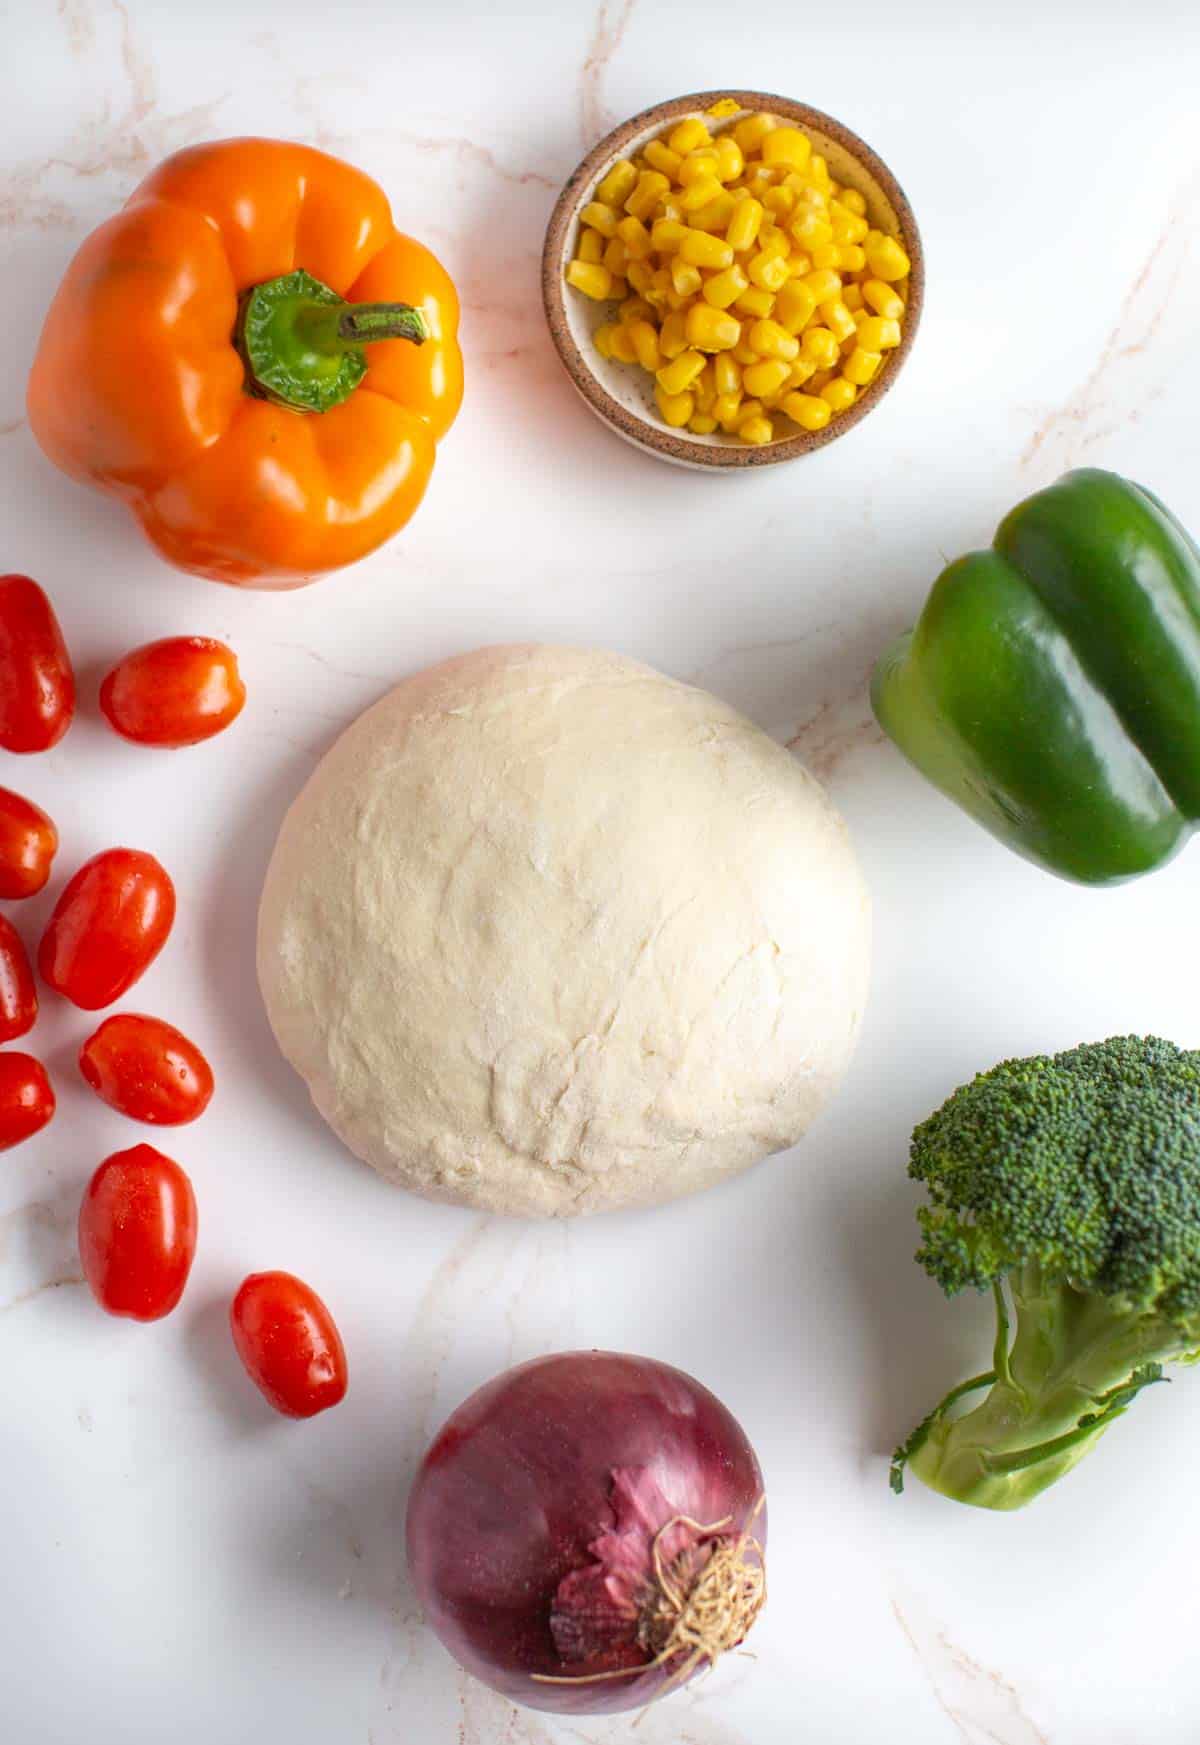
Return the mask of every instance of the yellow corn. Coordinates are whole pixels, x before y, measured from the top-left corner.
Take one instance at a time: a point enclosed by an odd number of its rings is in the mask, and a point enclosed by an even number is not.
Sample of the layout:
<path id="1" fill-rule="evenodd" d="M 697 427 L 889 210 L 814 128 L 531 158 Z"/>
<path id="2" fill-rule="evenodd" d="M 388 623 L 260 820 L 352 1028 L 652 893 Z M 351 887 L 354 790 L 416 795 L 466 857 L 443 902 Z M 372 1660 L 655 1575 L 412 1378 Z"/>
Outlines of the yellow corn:
<path id="1" fill-rule="evenodd" d="M 880 280 L 891 282 L 905 278 L 910 271 L 911 264 L 907 255 L 899 243 L 893 238 L 869 232 L 864 245 L 868 266 L 873 276 Z"/>
<path id="2" fill-rule="evenodd" d="M 636 185 L 624 203 L 625 212 L 644 221 L 653 214 L 656 204 L 668 192 L 670 185 L 668 178 L 657 171 L 649 170 L 640 173 Z"/>
<path id="3" fill-rule="evenodd" d="M 865 386 L 871 381 L 882 363 L 882 354 L 857 345 L 843 363 L 843 374 L 848 381 L 858 386 Z"/>
<path id="4" fill-rule="evenodd" d="M 728 432 L 735 430 L 743 395 L 739 390 L 719 394 L 713 404 L 712 413 L 723 430 Z"/>
<path id="5" fill-rule="evenodd" d="M 681 186 L 687 186 L 709 178 L 716 179 L 719 160 L 715 145 L 710 144 L 692 151 L 682 158 L 675 178 Z"/>
<path id="6" fill-rule="evenodd" d="M 628 259 L 641 261 L 646 259 L 652 251 L 652 241 L 650 233 L 640 219 L 628 215 L 619 220 L 616 226 L 616 234 L 624 244 Z"/>
<path id="7" fill-rule="evenodd" d="M 626 249 L 620 238 L 614 236 L 606 245 L 603 257 L 603 263 L 615 277 L 623 276 L 627 263 Z"/>
<path id="8" fill-rule="evenodd" d="M 789 367 L 789 378 L 787 386 L 793 389 L 798 388 L 807 383 L 816 372 L 814 364 L 809 360 L 799 356 Z"/>
<path id="9" fill-rule="evenodd" d="M 786 257 L 790 255 L 791 243 L 785 232 L 772 222 L 764 222 L 759 235 L 759 252 L 771 256 Z"/>
<path id="10" fill-rule="evenodd" d="M 691 390 L 694 396 L 697 411 L 703 414 L 709 413 L 716 396 L 716 391 L 712 360 L 709 360 L 693 384 Z"/>
<path id="11" fill-rule="evenodd" d="M 659 333 L 659 347 L 663 357 L 670 360 L 680 355 L 687 347 L 683 314 L 674 310 L 664 318 Z"/>
<path id="12" fill-rule="evenodd" d="M 737 422 L 739 423 L 743 420 L 761 415 L 763 411 L 763 405 L 761 400 L 756 398 L 743 398 L 738 410 Z"/>
<path id="13" fill-rule="evenodd" d="M 705 364 L 705 357 L 697 351 L 686 350 L 656 371 L 656 380 L 663 393 L 674 396 L 684 393 L 701 373 Z"/>
<path id="14" fill-rule="evenodd" d="M 682 156 L 711 142 L 711 135 L 705 122 L 697 117 L 689 117 L 677 124 L 666 139 L 671 150 Z"/>
<path id="15" fill-rule="evenodd" d="M 652 271 L 650 284 L 642 288 L 642 293 L 646 300 L 657 308 L 662 308 L 667 302 L 669 293 L 673 290 L 669 269 L 662 267 Z"/>
<path id="16" fill-rule="evenodd" d="M 789 217 L 796 205 L 796 194 L 790 189 L 783 186 L 775 186 L 766 188 L 762 196 L 762 202 L 765 207 L 779 218 Z"/>
<path id="17" fill-rule="evenodd" d="M 700 351 L 718 352 L 731 349 L 739 344 L 741 325 L 736 318 L 702 301 L 694 304 L 688 309 L 685 319 L 685 334 L 689 345 Z"/>
<path id="18" fill-rule="evenodd" d="M 718 136 L 715 143 L 717 159 L 717 177 L 723 184 L 735 181 L 743 172 L 745 165 L 744 155 L 733 136 L 727 132 Z"/>
<path id="19" fill-rule="evenodd" d="M 771 442 L 774 432 L 770 419 L 762 414 L 744 419 L 737 424 L 737 431 L 742 440 L 753 445 L 761 445 Z"/>
<path id="20" fill-rule="evenodd" d="M 710 174 L 706 174 L 684 187 L 679 196 L 679 205 L 685 213 L 695 212 L 722 194 L 723 190 L 720 183 Z"/>
<path id="21" fill-rule="evenodd" d="M 790 372 L 788 363 L 778 358 L 769 358 L 745 368 L 743 372 L 743 387 L 750 394 L 756 396 L 767 396 L 775 393 L 788 379 Z"/>
<path id="22" fill-rule="evenodd" d="M 624 300 L 620 306 L 619 313 L 622 320 L 627 326 L 640 319 L 650 319 L 654 313 L 651 306 L 640 296 L 634 295 Z"/>
<path id="23" fill-rule="evenodd" d="M 682 161 L 681 155 L 660 140 L 656 139 L 649 142 L 644 149 L 643 156 L 650 167 L 674 180 L 678 175 Z"/>
<path id="24" fill-rule="evenodd" d="M 811 257 L 793 247 L 793 251 L 787 260 L 789 278 L 803 278 L 812 268 Z"/>
<path id="25" fill-rule="evenodd" d="M 681 255 L 674 255 L 670 269 L 672 284 L 677 295 L 684 299 L 689 299 L 700 290 L 703 282 L 699 268 L 685 261 Z"/>
<path id="26" fill-rule="evenodd" d="M 786 259 L 780 254 L 764 250 L 751 258 L 746 269 L 748 275 L 752 282 L 762 289 L 776 293 L 789 278 Z"/>
<path id="27" fill-rule="evenodd" d="M 659 347 L 657 328 L 647 319 L 627 324 L 627 330 L 638 363 L 647 371 L 653 373 L 658 371 L 663 363 Z"/>
<path id="28" fill-rule="evenodd" d="M 737 298 L 734 307 L 740 312 L 760 319 L 770 316 L 773 312 L 776 300 L 775 294 L 756 286 L 746 286 Z"/>
<path id="29" fill-rule="evenodd" d="M 746 292 L 749 282 L 741 268 L 735 263 L 723 271 L 715 274 L 704 283 L 702 294 L 705 301 L 711 306 L 718 309 L 726 308 Z"/>
<path id="30" fill-rule="evenodd" d="M 653 248 L 661 254 L 673 251 L 678 248 L 688 233 L 689 227 L 683 222 L 666 218 L 658 218 L 651 224 L 650 237 Z"/>
<path id="31" fill-rule="evenodd" d="M 685 392 L 670 394 L 657 385 L 655 392 L 656 403 L 661 416 L 668 426 L 678 428 L 688 423 L 694 412 L 694 399 L 692 395 Z"/>
<path id="32" fill-rule="evenodd" d="M 750 345 L 761 357 L 781 359 L 789 362 L 799 354 L 800 347 L 798 339 L 782 325 L 770 319 L 759 319 L 753 323 L 747 336 Z"/>
<path id="33" fill-rule="evenodd" d="M 880 351 L 898 346 L 901 338 L 901 329 L 898 321 L 878 316 L 872 316 L 858 325 L 858 343 L 865 349 L 871 351 Z"/>
<path id="34" fill-rule="evenodd" d="M 742 368 L 729 352 L 722 352 L 713 358 L 713 376 L 715 390 L 718 396 L 740 393 L 742 388 Z"/>
<path id="35" fill-rule="evenodd" d="M 857 189 L 843 189 L 839 197 L 843 205 L 857 216 L 864 216 L 866 212 L 866 199 Z"/>
<path id="36" fill-rule="evenodd" d="M 679 246 L 679 255 L 682 260 L 698 267 L 703 267 L 721 271 L 733 265 L 734 251 L 732 246 L 722 238 L 711 235 L 701 230 L 689 229 Z"/>
<path id="37" fill-rule="evenodd" d="M 748 116 L 733 126 L 733 136 L 737 144 L 747 159 L 755 155 L 763 144 L 767 135 L 776 129 L 778 124 L 773 116 L 761 112 Z"/>
<path id="38" fill-rule="evenodd" d="M 727 96 L 719 99 L 706 110 L 706 114 L 715 118 L 727 118 L 740 112 L 741 106 L 735 98 Z"/>
<path id="39" fill-rule="evenodd" d="M 813 270 L 837 270 L 841 264 L 841 248 L 834 243 L 821 243 L 814 247 L 811 254 L 811 264 Z"/>
<path id="40" fill-rule="evenodd" d="M 856 336 L 857 330 L 852 314 L 840 295 L 820 303 L 819 310 L 822 321 L 834 335 L 840 344 Z"/>
<path id="41" fill-rule="evenodd" d="M 847 409 L 857 399 L 857 387 L 842 375 L 828 382 L 820 391 L 820 396 L 835 412 Z"/>
<path id="42" fill-rule="evenodd" d="M 576 259 L 587 264 L 599 264 L 602 260 L 606 244 L 602 235 L 597 231 L 589 229 L 584 231 L 579 241 L 576 255 Z"/>
<path id="43" fill-rule="evenodd" d="M 843 243 L 838 246 L 839 266 L 843 274 L 847 273 L 862 272 L 866 265 L 866 258 L 864 249 L 856 244 Z"/>
<path id="44" fill-rule="evenodd" d="M 827 193 L 832 191 L 833 184 L 829 174 L 826 160 L 822 155 L 813 153 L 808 163 L 809 178 L 816 187 L 823 188 Z"/>
<path id="45" fill-rule="evenodd" d="M 797 391 L 787 395 L 782 402 L 782 408 L 793 421 L 807 431 L 818 431 L 828 424 L 833 411 L 829 403 L 820 397 Z"/>
<path id="46" fill-rule="evenodd" d="M 831 368 L 837 363 L 839 355 L 839 346 L 835 336 L 826 328 L 818 326 L 807 328 L 801 338 L 801 353 L 820 368 Z"/>
<path id="47" fill-rule="evenodd" d="M 748 250 L 755 242 L 763 219 L 764 208 L 762 203 L 752 197 L 747 197 L 735 205 L 726 230 L 726 240 L 735 251 Z"/>
<path id="48" fill-rule="evenodd" d="M 789 232 L 802 248 L 811 253 L 815 248 L 832 244 L 833 240 L 832 226 L 824 215 L 810 208 L 801 208 L 789 222 Z"/>
<path id="49" fill-rule="evenodd" d="M 644 297 L 647 290 L 652 286 L 654 275 L 654 269 L 648 261 L 631 261 L 627 263 L 626 276 L 637 292 Z"/>
<path id="50" fill-rule="evenodd" d="M 612 329 L 609 340 L 612 358 L 623 363 L 632 364 L 637 362 L 637 356 L 627 326 L 619 325 Z"/>
<path id="51" fill-rule="evenodd" d="M 600 264 L 577 260 L 570 263 L 566 273 L 567 282 L 575 288 L 594 300 L 601 301 L 612 295 L 613 275 L 607 268 Z"/>
<path id="52" fill-rule="evenodd" d="M 814 269 L 802 281 L 811 292 L 816 302 L 820 304 L 839 295 L 842 287 L 842 282 L 838 273 L 828 269 Z"/>
<path id="53" fill-rule="evenodd" d="M 724 189 L 720 194 L 703 206 L 688 213 L 687 218 L 690 226 L 710 232 L 724 234 L 736 205 L 735 195 Z"/>
<path id="54" fill-rule="evenodd" d="M 615 208 L 621 208 L 636 184 L 638 173 L 633 163 L 628 160 L 618 160 L 601 181 L 596 190 L 596 200 Z"/>
<path id="55" fill-rule="evenodd" d="M 819 397 L 822 390 L 834 376 L 836 370 L 831 369 L 818 370 L 814 372 L 807 385 L 807 392 Z"/>
<path id="56" fill-rule="evenodd" d="M 876 314 L 887 319 L 897 320 L 902 317 L 904 310 L 904 303 L 891 285 L 877 278 L 869 278 L 862 284 L 862 293 L 864 301 Z"/>
<path id="57" fill-rule="evenodd" d="M 606 359 L 611 359 L 614 355 L 611 341 L 616 328 L 613 323 L 604 323 L 597 327 L 593 334 L 593 342 L 600 355 Z"/>
<path id="58" fill-rule="evenodd" d="M 801 171 L 808 165 L 812 156 L 811 143 L 807 135 L 797 128 L 785 125 L 775 128 L 764 137 L 761 148 L 762 161 L 769 166 L 784 165 L 790 170 Z"/>
<path id="59" fill-rule="evenodd" d="M 776 299 L 774 317 L 790 334 L 798 334 L 812 318 L 816 308 L 816 299 L 808 285 L 802 280 L 790 279 L 780 291 Z"/>
<path id="60" fill-rule="evenodd" d="M 591 202 L 583 207 L 580 213 L 580 224 L 596 230 L 605 238 L 611 238 L 616 234 L 617 214 L 611 206 L 600 202 Z"/>
<path id="61" fill-rule="evenodd" d="M 869 226 L 865 218 L 853 212 L 841 199 L 831 199 L 828 208 L 836 242 L 859 245 L 869 233 Z"/>
<path id="62" fill-rule="evenodd" d="M 714 432 L 717 427 L 717 419 L 709 414 L 695 413 L 688 421 L 688 429 L 695 434 L 705 435 Z"/>
<path id="63" fill-rule="evenodd" d="M 742 338 L 732 350 L 732 356 L 741 366 L 750 366 L 760 361 L 759 356 L 749 344 L 747 339 Z"/>

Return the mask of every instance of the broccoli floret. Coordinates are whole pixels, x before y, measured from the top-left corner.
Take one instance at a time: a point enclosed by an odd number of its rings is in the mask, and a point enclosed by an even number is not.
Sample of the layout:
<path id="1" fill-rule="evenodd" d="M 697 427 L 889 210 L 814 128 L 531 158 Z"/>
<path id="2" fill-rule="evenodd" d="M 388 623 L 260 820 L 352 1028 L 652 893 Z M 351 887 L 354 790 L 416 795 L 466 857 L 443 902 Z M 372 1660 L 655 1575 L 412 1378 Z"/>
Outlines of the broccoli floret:
<path id="1" fill-rule="evenodd" d="M 909 1174 L 926 1186 L 930 1202 L 918 1211 L 923 1240 L 916 1258 L 949 1296 L 969 1287 L 993 1292 L 998 1320 L 992 1368 L 953 1389 L 892 1457 L 891 1484 L 901 1492 L 906 1466 L 933 1488 L 962 1502 L 995 1509 L 1020 1508 L 1072 1468 L 1145 1386 L 1162 1379 L 1162 1363 L 1200 1358 L 1200 1055 L 1155 1038 L 1119 1037 L 1058 1054 L 1006 1061 L 960 1089 L 913 1133 Z M 987 1388 L 985 1400 L 967 1412 L 952 1412 L 968 1394 Z"/>

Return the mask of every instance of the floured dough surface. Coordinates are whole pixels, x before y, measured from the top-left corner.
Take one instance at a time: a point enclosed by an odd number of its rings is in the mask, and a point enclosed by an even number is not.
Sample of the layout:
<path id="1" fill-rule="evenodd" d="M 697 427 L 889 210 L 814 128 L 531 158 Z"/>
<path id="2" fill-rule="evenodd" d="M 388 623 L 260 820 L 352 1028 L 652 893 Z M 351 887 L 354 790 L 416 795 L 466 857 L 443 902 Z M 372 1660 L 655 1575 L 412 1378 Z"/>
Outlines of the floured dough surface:
<path id="1" fill-rule="evenodd" d="M 284 1054 L 308 1082 L 316 1107 L 350 1148 L 390 1179 L 429 1196 L 509 1213 L 567 1215 L 663 1201 L 704 1187 L 797 1140 L 831 1094 L 850 1056 L 865 998 L 869 955 L 869 899 L 843 824 L 817 783 L 789 753 L 720 700 L 615 654 L 533 645 L 481 649 L 408 679 L 351 725 L 318 767 L 286 817 L 263 888 L 257 964 L 268 1015 Z"/>

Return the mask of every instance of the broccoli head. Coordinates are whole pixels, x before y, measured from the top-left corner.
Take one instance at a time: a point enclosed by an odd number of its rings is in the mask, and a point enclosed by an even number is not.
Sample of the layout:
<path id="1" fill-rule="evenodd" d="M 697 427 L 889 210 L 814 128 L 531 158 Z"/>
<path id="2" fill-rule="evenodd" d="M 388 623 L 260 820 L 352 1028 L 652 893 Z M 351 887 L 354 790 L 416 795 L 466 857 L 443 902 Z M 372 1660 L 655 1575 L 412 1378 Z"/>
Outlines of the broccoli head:
<path id="1" fill-rule="evenodd" d="M 913 1135 L 909 1174 L 925 1185 L 929 1202 L 917 1212 L 923 1239 L 916 1258 L 949 1296 L 967 1287 L 993 1291 L 998 1324 L 991 1369 L 953 1389 L 892 1457 L 891 1486 L 900 1492 L 906 1466 L 933 1488 L 957 1500 L 992 1509 L 1019 1508 L 1071 1469 L 1145 1386 L 1162 1378 L 1162 1364 L 1200 1357 L 1200 1055 L 1155 1038 L 1120 1037 L 1053 1055 L 1006 1061 L 955 1092 Z M 985 1399 L 965 1412 L 959 1402 L 986 1388 Z"/>

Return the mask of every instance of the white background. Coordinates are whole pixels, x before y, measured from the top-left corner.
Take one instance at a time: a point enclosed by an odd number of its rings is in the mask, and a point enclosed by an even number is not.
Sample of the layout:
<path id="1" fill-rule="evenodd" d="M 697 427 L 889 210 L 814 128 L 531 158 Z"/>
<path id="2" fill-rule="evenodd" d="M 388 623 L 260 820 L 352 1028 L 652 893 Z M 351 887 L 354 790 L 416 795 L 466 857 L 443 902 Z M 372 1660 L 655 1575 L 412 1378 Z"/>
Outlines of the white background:
<path id="1" fill-rule="evenodd" d="M 771 1505 L 771 1599 L 752 1649 L 642 1722 L 641 1745 L 1194 1745 L 1200 1726 L 1195 1644 L 1200 1376 L 1152 1391 L 1068 1482 L 1021 1517 L 991 1517 L 886 1485 L 886 1451 L 987 1346 L 985 1304 L 945 1303 L 916 1266 L 906 1134 L 956 1083 L 1000 1057 L 1143 1028 L 1198 1046 L 1196 855 L 1119 893 L 1074 890 L 1008 856 L 915 777 L 870 726 L 863 679 L 882 641 L 909 622 L 944 559 L 985 540 L 1009 503 L 1081 460 L 1131 472 L 1200 524 L 1195 432 L 1200 135 L 1194 93 L 1200 26 L 1186 1 L 798 6 L 791 1 L 502 5 L 18 0 L 7 8 L 0 250 L 0 567 L 32 572 L 57 604 L 83 680 L 80 720 L 56 752 L 0 770 L 56 816 L 64 844 L 55 886 L 16 916 L 32 941 L 62 879 L 91 852 L 120 841 L 159 853 L 179 886 L 180 922 L 134 1004 L 178 1022 L 210 1052 L 219 1080 L 211 1112 L 171 1144 L 199 1192 L 202 1240 L 188 1296 L 172 1319 L 150 1329 L 105 1319 L 79 1284 L 72 1228 L 81 1185 L 102 1155 L 139 1137 L 77 1082 L 72 1061 L 89 1019 L 52 1001 L 35 1038 L 61 1093 L 55 1125 L 0 1166 L 0 1738 L 24 1745 L 542 1745 L 625 1740 L 630 1721 L 561 1724 L 516 1710 L 461 1677 L 413 1612 L 400 1547 L 406 1484 L 431 1431 L 468 1390 L 512 1361 L 561 1346 L 597 1345 L 657 1354 L 699 1375 L 739 1414 L 763 1458 Z M 256 893 L 282 810 L 333 735 L 397 678 L 455 650 L 515 637 L 606 644 L 708 685 L 799 746 L 847 813 L 877 901 L 877 967 L 864 1039 L 842 1097 L 801 1148 L 710 1196 L 649 1215 L 531 1226 L 423 1204 L 380 1183 L 325 1132 L 267 1034 L 251 969 Z M 41 313 L 75 245 L 168 150 L 237 131 L 302 137 L 359 162 L 385 185 L 401 223 L 438 250 L 463 289 L 468 398 L 414 524 L 368 563 L 297 595 L 240 594 L 171 573 L 142 544 L 122 510 L 55 475 L 23 426 L 23 384 Z M 923 329 L 900 385 L 848 439 L 790 468 L 716 480 L 662 467 L 608 435 L 571 392 L 544 333 L 536 278 L 541 236 L 555 189 L 607 126 L 657 99 L 722 82 L 784 91 L 838 115 L 883 153 L 911 197 L 927 244 L 929 285 Z M 241 1376 L 224 1330 L 225 1304 L 244 1271 L 278 1265 L 310 1277 L 340 1318 L 353 1368 L 345 1406 L 305 1426 L 274 1419 Z M 231 735 L 176 757 L 119 744 L 96 716 L 98 675 L 129 645 L 179 631 L 227 637 L 241 657 L 251 702 Z"/>

